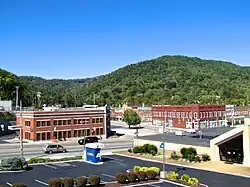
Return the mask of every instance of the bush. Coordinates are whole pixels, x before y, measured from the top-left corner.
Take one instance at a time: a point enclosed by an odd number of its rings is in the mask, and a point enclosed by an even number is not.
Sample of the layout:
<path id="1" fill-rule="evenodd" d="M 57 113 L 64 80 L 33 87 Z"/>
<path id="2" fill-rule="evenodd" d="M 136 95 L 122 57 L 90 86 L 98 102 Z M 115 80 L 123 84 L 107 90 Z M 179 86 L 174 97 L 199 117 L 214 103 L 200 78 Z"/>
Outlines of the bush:
<path id="1" fill-rule="evenodd" d="M 118 183 L 125 184 L 127 183 L 127 174 L 123 173 L 117 173 L 116 175 L 116 179 Z"/>
<path id="2" fill-rule="evenodd" d="M 129 151 L 127 152 L 132 153 L 132 150 L 130 149 L 127 150 Z"/>
<path id="3" fill-rule="evenodd" d="M 139 171 L 141 167 L 139 166 L 134 166 L 133 169 L 136 173 L 137 172 Z"/>
<path id="4" fill-rule="evenodd" d="M 138 146 L 137 146 L 133 148 L 133 153 L 137 154 L 138 153 L 142 153 L 142 147 Z"/>
<path id="5" fill-rule="evenodd" d="M 188 182 L 190 178 L 189 175 L 185 174 L 184 173 L 181 177 L 181 180 L 185 182 Z"/>
<path id="6" fill-rule="evenodd" d="M 74 179 L 72 178 L 63 178 L 61 181 L 63 187 L 73 187 L 74 185 Z"/>
<path id="7" fill-rule="evenodd" d="M 151 170 L 156 172 L 157 174 L 157 176 L 160 172 L 160 168 L 156 167 L 149 167 L 148 170 Z"/>
<path id="8" fill-rule="evenodd" d="M 187 149 L 187 157 L 189 158 L 186 158 L 190 161 L 194 161 L 197 154 L 197 152 L 195 148 L 190 147 L 190 148 Z"/>
<path id="9" fill-rule="evenodd" d="M 49 179 L 48 183 L 48 187 L 61 187 L 61 179 L 55 178 L 51 178 L 53 179 Z"/>
<path id="10" fill-rule="evenodd" d="M 142 147 L 144 153 L 150 153 L 150 149 L 149 148 L 150 144 L 144 144 Z"/>
<path id="11" fill-rule="evenodd" d="M 95 187 L 99 187 L 100 185 L 100 177 L 98 176 L 89 176 L 88 181 L 89 184 Z"/>
<path id="12" fill-rule="evenodd" d="M 87 178 L 80 176 L 82 177 L 77 177 L 75 180 L 77 187 L 86 187 L 87 183 Z"/>
<path id="13" fill-rule="evenodd" d="M 134 172 L 129 172 L 127 175 L 127 180 L 128 178 L 129 182 L 136 182 L 137 178 L 137 174 Z"/>
<path id="14" fill-rule="evenodd" d="M 1 169 L 7 171 L 15 171 L 24 169 L 22 162 L 23 164 L 23 159 L 15 157 L 14 158 L 10 158 L 2 159 L 1 162 Z"/>
<path id="15" fill-rule="evenodd" d="M 138 170 L 141 171 L 145 172 L 148 171 L 148 167 L 142 167 Z"/>
<path id="16" fill-rule="evenodd" d="M 195 158 L 195 162 L 201 162 L 202 160 L 200 156 L 198 155 L 196 155 Z"/>
<path id="17" fill-rule="evenodd" d="M 141 171 L 138 171 L 137 173 L 137 177 L 140 181 L 144 181 L 145 180 L 147 176 L 146 176 L 145 172 Z"/>
<path id="18" fill-rule="evenodd" d="M 48 161 L 48 159 L 41 158 L 37 157 L 33 157 L 29 159 L 28 162 L 29 164 L 38 163 L 44 163 Z"/>
<path id="19" fill-rule="evenodd" d="M 167 173 L 167 179 L 170 180 L 177 180 L 179 176 L 178 173 L 171 171 Z"/>
<path id="20" fill-rule="evenodd" d="M 188 158 L 187 153 L 187 148 L 183 147 L 183 149 L 182 147 L 180 151 L 182 155 L 182 158 L 187 159 Z"/>
<path id="21" fill-rule="evenodd" d="M 153 156 L 153 153 L 157 154 L 158 152 L 158 150 L 156 146 L 152 144 L 148 146 L 149 153 L 150 152 Z"/>
<path id="22" fill-rule="evenodd" d="M 25 184 L 21 183 L 16 183 L 11 186 L 13 187 L 27 187 Z"/>
<path id="23" fill-rule="evenodd" d="M 28 164 L 24 157 L 21 157 L 22 166 L 24 170 L 27 170 L 28 168 Z"/>
<path id="24" fill-rule="evenodd" d="M 210 161 L 211 160 L 209 155 L 207 154 L 202 154 L 202 161 L 206 162 L 204 161 Z"/>
<path id="25" fill-rule="evenodd" d="M 177 151 L 173 151 L 171 154 L 171 159 L 176 160 L 180 159 L 179 158 L 179 157 L 176 152 Z"/>
<path id="26" fill-rule="evenodd" d="M 150 150 L 150 154 L 153 156 L 154 156 L 158 153 L 154 150 Z"/>
<path id="27" fill-rule="evenodd" d="M 146 175 L 148 180 L 152 180 L 156 178 L 157 174 L 156 172 L 152 170 L 149 170 L 145 172 Z"/>
<path id="28" fill-rule="evenodd" d="M 189 178 L 188 183 L 190 186 L 194 185 L 198 185 L 199 183 L 198 179 L 196 178 Z"/>

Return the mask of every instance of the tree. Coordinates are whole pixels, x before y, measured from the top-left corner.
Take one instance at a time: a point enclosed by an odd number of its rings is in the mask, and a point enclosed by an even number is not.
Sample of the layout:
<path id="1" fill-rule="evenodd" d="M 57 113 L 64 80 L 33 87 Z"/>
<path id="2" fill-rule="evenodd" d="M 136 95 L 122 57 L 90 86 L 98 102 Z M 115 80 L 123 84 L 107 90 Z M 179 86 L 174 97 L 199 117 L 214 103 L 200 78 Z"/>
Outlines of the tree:
<path id="1" fill-rule="evenodd" d="M 129 126 L 129 129 L 131 125 L 137 125 L 141 123 L 141 119 L 137 112 L 133 110 L 129 109 L 125 111 L 123 115 L 123 119 L 125 123 L 126 122 Z"/>

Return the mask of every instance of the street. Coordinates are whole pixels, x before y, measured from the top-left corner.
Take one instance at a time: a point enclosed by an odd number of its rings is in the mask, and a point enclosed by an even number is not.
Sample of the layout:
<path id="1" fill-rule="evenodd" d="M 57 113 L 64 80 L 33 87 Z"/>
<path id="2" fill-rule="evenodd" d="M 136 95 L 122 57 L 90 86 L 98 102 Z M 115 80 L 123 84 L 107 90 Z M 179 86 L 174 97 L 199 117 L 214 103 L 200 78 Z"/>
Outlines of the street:
<path id="1" fill-rule="evenodd" d="M 94 165 L 87 163 L 78 161 L 63 163 L 53 163 L 37 165 L 33 166 L 33 169 L 28 171 L 22 172 L 16 172 L 0 173 L 0 183 L 10 187 L 13 183 L 20 182 L 25 183 L 29 187 L 35 186 L 38 187 L 43 187 L 47 186 L 48 180 L 55 177 L 61 178 L 66 177 L 74 177 L 96 175 L 100 176 L 102 182 L 107 182 L 115 180 L 116 173 L 120 172 L 124 172 L 128 169 L 132 169 L 134 165 L 145 166 L 154 166 L 162 168 L 162 164 L 153 162 L 145 161 L 138 159 L 114 155 L 107 156 L 102 156 L 104 164 L 100 165 Z M 236 187 L 234 186 L 248 187 L 249 185 L 250 179 L 242 177 L 225 174 L 188 168 L 175 166 L 171 165 L 165 164 L 166 170 L 169 171 L 178 171 L 179 175 L 186 173 L 193 177 L 197 177 L 201 183 L 208 185 L 210 187 Z M 175 185 L 163 182 L 158 184 L 144 185 L 140 186 L 151 186 L 158 187 L 165 186 L 170 187 Z"/>
<path id="2" fill-rule="evenodd" d="M 98 142 L 103 143 L 104 143 L 105 147 L 102 151 L 107 151 L 124 150 L 131 148 L 132 148 L 133 144 L 132 143 L 132 139 L 108 139 L 106 140 L 102 140 Z M 43 147 L 49 143 L 44 143 L 42 142 L 38 144 L 37 143 L 33 144 L 34 143 L 24 143 L 23 146 L 24 155 L 27 159 L 29 157 L 42 156 L 46 156 L 48 155 L 43 152 Z M 8 157 L 20 156 L 20 144 L 18 143 L 13 144 L 9 143 L 4 143 L 6 144 L 0 144 L 0 159 Z M 79 145 L 76 141 L 68 140 L 70 141 L 64 141 L 58 143 L 62 145 L 68 150 L 68 153 L 61 153 L 55 155 L 76 156 L 77 156 L 81 154 L 83 151 L 83 146 Z"/>

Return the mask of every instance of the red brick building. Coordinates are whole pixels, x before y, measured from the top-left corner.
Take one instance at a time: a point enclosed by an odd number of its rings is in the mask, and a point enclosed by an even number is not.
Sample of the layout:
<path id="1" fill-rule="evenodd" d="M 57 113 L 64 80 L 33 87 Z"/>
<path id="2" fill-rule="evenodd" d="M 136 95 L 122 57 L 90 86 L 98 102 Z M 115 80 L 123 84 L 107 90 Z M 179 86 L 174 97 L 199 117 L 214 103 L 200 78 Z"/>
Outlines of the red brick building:
<path id="1" fill-rule="evenodd" d="M 70 138 L 87 136 L 92 135 L 101 136 L 105 138 L 109 136 L 110 130 L 110 110 L 105 107 L 100 107 L 96 108 L 81 108 L 63 109 L 59 109 L 55 111 L 22 111 L 22 135 L 23 139 L 35 141 L 56 139 L 63 138 Z M 20 113 L 17 113 L 16 123 L 20 126 Z"/>
<path id="2" fill-rule="evenodd" d="M 226 125 L 225 120 L 225 105 L 200 105 L 197 104 L 193 105 L 153 105 L 152 108 L 152 124 L 154 125 L 163 124 L 165 120 L 166 124 L 170 127 L 179 128 L 194 128 L 192 129 L 206 128 L 221 127 Z"/>

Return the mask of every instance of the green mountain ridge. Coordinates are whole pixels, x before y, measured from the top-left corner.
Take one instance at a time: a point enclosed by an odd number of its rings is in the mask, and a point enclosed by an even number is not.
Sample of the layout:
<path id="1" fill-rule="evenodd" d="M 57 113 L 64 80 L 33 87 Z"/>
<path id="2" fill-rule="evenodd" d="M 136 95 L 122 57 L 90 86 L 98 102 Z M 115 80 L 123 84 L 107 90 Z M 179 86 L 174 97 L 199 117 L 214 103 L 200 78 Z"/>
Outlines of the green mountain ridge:
<path id="1" fill-rule="evenodd" d="M 21 76 L 16 78 L 24 88 L 25 92 L 26 104 L 29 105 L 36 102 L 36 92 L 42 92 L 41 102 L 48 105 L 53 104 L 64 104 L 68 106 L 80 106 L 83 104 L 96 104 L 103 105 L 106 103 L 120 104 L 126 102 L 133 104 L 183 104 L 200 103 L 207 104 L 216 103 L 244 105 L 248 104 L 250 100 L 250 68 L 237 65 L 230 62 L 211 60 L 206 60 L 195 57 L 179 56 L 162 56 L 158 58 L 144 61 L 128 65 L 108 74 L 97 77 L 85 79 L 72 79 L 68 80 L 58 79 L 53 79 L 47 80 L 39 77 L 25 76 Z"/>

